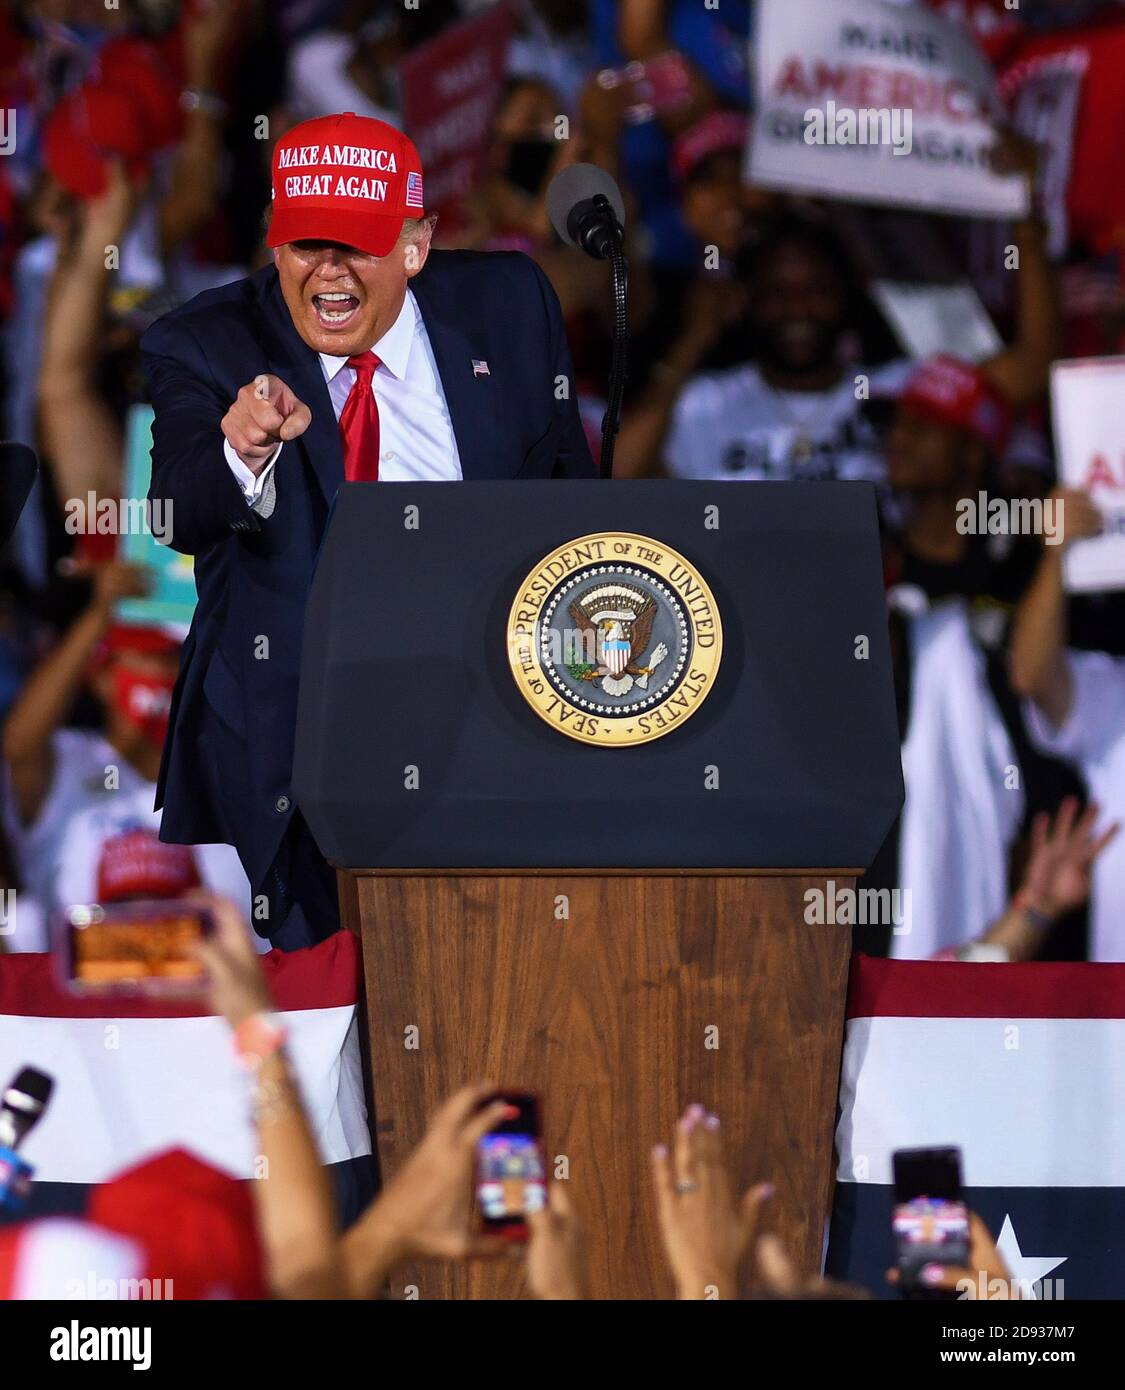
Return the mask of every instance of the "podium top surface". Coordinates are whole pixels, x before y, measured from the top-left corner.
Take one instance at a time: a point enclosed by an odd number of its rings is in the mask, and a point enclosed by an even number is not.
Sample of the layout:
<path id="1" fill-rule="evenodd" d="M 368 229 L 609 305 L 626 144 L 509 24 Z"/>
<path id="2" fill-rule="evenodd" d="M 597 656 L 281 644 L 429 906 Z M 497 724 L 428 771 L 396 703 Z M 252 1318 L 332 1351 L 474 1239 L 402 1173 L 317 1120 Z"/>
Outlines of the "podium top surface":
<path id="1" fill-rule="evenodd" d="M 342 487 L 321 551 L 306 613 L 293 788 L 297 802 L 328 859 L 349 868 L 740 868 L 863 867 L 871 863 L 902 802 L 902 783 L 873 488 L 861 483 L 710 483 L 661 480 L 355 484 Z M 559 731 L 559 699 L 530 693 L 540 673 L 510 657 L 509 623 L 529 582 L 553 551 L 601 533 L 628 533 L 682 556 L 708 597 L 686 582 L 648 622 L 631 592 L 597 589 L 589 621 L 624 648 L 628 668 L 613 666 L 612 640 L 578 667 L 559 657 L 558 690 L 594 716 L 578 739 Z M 653 710 L 645 703 L 672 689 L 690 718 L 676 719 L 674 702 Z M 685 697 L 692 672 L 704 676 L 705 698 Z M 648 654 L 628 655 L 629 632 Z M 569 606 L 566 592 L 555 599 L 557 617 Z M 720 651 L 707 639 L 721 627 Z"/>

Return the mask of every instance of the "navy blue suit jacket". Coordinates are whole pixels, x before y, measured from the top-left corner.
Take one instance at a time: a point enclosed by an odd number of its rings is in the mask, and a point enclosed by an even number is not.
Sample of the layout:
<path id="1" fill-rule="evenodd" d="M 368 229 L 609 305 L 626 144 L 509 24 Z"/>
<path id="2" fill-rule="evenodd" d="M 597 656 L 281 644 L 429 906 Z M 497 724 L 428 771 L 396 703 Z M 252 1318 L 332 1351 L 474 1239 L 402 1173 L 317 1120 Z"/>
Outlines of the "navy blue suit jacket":
<path id="1" fill-rule="evenodd" d="M 293 811 L 290 783 L 304 607 L 318 549 L 343 468 L 339 431 L 317 355 L 296 333 L 272 266 L 238 282 L 204 293 L 152 325 L 141 342 L 144 366 L 154 410 L 151 499 L 170 503 L 171 545 L 194 556 L 199 605 L 184 649 L 156 800 L 164 809 L 161 838 L 180 843 L 226 842 L 236 846 L 256 892 L 264 885 Z M 519 253 L 433 252 L 411 284 L 427 329 L 450 412 L 465 480 L 595 476 L 576 408 L 570 359 L 558 301 L 539 267 Z M 260 373 L 277 374 L 312 410 L 312 422 L 303 436 L 283 447 L 277 465 L 276 507 L 268 520 L 251 511 L 224 457 L 221 420 L 240 390 Z M 488 375 L 473 375 L 473 359 L 488 363 Z M 571 389 L 555 390 L 561 376 Z"/>

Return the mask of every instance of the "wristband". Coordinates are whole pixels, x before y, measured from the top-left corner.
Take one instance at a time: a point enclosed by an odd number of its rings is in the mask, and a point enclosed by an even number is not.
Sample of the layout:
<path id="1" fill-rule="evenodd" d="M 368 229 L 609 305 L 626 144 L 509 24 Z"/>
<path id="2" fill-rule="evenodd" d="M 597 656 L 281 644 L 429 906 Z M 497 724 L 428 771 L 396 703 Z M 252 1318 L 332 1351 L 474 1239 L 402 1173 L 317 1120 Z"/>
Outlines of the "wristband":
<path id="1" fill-rule="evenodd" d="M 179 102 L 181 109 L 188 113 L 198 112 L 220 119 L 224 118 L 228 111 L 228 104 L 218 96 L 199 87 L 188 87 L 181 92 Z"/>
<path id="2" fill-rule="evenodd" d="M 1012 900 L 1012 908 L 1024 914 L 1029 920 L 1033 926 L 1040 930 L 1045 930 L 1054 924 L 1057 914 L 1044 913 L 1032 906 L 1030 893 L 1025 890 L 1020 890 Z"/>
<path id="3" fill-rule="evenodd" d="M 234 1031 L 233 1037 L 235 1052 L 246 1067 L 256 1069 L 265 1059 L 279 1052 L 287 1040 L 288 1031 L 274 1011 L 260 1011 L 244 1020 Z"/>

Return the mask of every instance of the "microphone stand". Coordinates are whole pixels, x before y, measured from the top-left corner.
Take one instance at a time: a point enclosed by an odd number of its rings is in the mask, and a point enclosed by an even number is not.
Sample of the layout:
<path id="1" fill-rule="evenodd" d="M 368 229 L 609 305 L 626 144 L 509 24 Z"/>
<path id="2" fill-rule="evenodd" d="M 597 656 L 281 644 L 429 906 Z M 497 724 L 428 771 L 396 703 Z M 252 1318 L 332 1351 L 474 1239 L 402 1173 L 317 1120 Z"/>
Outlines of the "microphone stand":
<path id="1" fill-rule="evenodd" d="M 614 319 L 609 391 L 606 410 L 603 417 L 600 468 L 601 478 L 612 478 L 614 447 L 619 424 L 625 386 L 627 337 L 627 299 L 628 271 L 623 246 L 623 232 L 617 223 L 616 234 L 609 242 L 608 257 L 611 266 L 614 304 Z"/>
<path id="2" fill-rule="evenodd" d="M 623 242 L 623 229 L 610 202 L 602 192 L 592 199 L 597 232 L 586 244 L 594 243 L 598 248 L 595 253 L 608 259 L 611 267 L 614 304 L 614 316 L 611 363 L 607 404 L 602 424 L 602 442 L 600 460 L 600 475 L 604 480 L 612 477 L 614 447 L 619 426 L 626 377 L 628 272 Z"/>
<path id="3" fill-rule="evenodd" d="M 593 257 L 610 261 L 614 300 L 614 316 L 611 367 L 606 409 L 602 424 L 602 442 L 600 454 L 600 476 L 604 479 L 612 477 L 614 447 L 619 424 L 625 386 L 627 335 L 627 264 L 624 252 L 624 231 L 614 207 L 603 191 L 577 201 L 566 218 L 567 239 Z"/>

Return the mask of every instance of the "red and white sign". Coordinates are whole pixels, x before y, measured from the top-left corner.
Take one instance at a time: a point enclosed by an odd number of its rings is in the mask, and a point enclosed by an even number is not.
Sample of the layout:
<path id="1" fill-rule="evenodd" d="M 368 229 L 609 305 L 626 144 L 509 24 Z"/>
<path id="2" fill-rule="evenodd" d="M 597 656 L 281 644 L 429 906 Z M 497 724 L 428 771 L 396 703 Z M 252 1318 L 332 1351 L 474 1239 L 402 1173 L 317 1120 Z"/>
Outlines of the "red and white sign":
<path id="1" fill-rule="evenodd" d="M 1060 227 L 1070 238 L 1100 253 L 1119 248 L 1125 227 L 1125 181 L 1119 176 L 1125 157 L 1125 11 L 1109 5 L 1083 25 L 1028 33 L 1008 56 L 1000 78 L 1000 92 L 1011 108 L 1014 125 L 1041 145 L 1040 185 L 1057 248 Z"/>
<path id="2" fill-rule="evenodd" d="M 1029 192 L 1023 176 L 994 174 L 988 161 L 1001 111 L 991 67 L 967 30 L 922 6 L 890 4 L 880 0 L 800 0 L 760 0 L 755 50 L 757 106 L 747 165 L 748 181 L 758 186 L 957 214 L 1010 217 L 1027 213 Z"/>
<path id="3" fill-rule="evenodd" d="M 426 183 L 426 211 L 447 215 L 455 210 L 458 201 L 476 184 L 482 172 L 490 126 L 499 100 L 506 69 L 507 54 L 513 28 L 513 15 L 503 2 L 486 13 L 447 30 L 411 54 L 401 63 L 404 126 L 420 152 Z"/>
<path id="4" fill-rule="evenodd" d="M 1060 482 L 1087 489 L 1104 516 L 1105 528 L 1101 536 L 1079 542 L 1067 551 L 1065 563 L 1067 588 L 1072 591 L 1125 589 L 1125 415 L 1121 409 L 1125 393 L 1125 357 L 1055 361 L 1051 371 L 1051 392 L 1055 445 Z"/>

